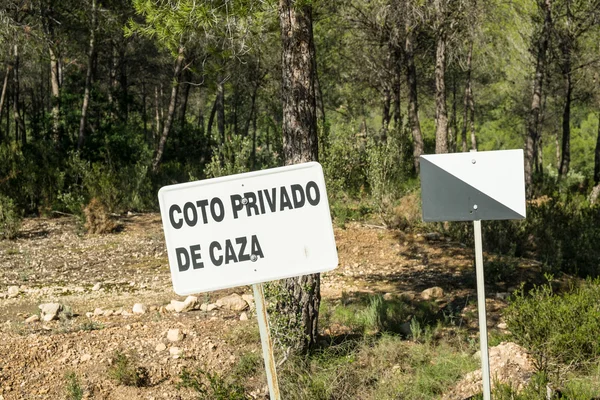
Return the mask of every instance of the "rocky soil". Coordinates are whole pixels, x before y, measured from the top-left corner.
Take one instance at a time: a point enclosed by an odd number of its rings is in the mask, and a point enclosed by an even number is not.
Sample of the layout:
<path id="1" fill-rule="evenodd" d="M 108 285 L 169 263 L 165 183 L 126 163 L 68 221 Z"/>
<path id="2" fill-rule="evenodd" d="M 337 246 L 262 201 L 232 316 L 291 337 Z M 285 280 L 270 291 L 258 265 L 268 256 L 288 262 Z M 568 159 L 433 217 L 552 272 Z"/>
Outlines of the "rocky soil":
<path id="1" fill-rule="evenodd" d="M 72 218 L 26 219 L 19 239 L 0 242 L 0 400 L 65 398 L 65 373 L 74 372 L 81 378 L 85 398 L 112 399 L 195 399 L 193 391 L 176 388 L 182 368 L 224 372 L 235 366 L 243 352 L 260 352 L 260 343 L 256 334 L 251 287 L 246 287 L 182 298 L 175 295 L 171 285 L 160 216 L 155 213 L 122 217 L 120 232 L 108 235 L 84 235 Z M 434 296 L 443 304 L 454 307 L 461 311 L 466 323 L 476 328 L 476 310 L 472 304 L 475 297 L 471 249 L 436 234 L 413 234 L 350 223 L 345 229 L 335 229 L 340 262 L 338 269 L 323 275 L 322 296 L 330 299 L 366 292 L 421 297 Z M 148 376 L 149 384 L 141 388 L 123 386 L 110 376 L 118 352 L 128 355 Z M 507 287 L 488 288 L 489 325 L 503 327 L 497 312 L 503 305 Z M 257 378 L 257 382 L 246 382 L 255 398 L 266 398 L 266 384 Z"/>

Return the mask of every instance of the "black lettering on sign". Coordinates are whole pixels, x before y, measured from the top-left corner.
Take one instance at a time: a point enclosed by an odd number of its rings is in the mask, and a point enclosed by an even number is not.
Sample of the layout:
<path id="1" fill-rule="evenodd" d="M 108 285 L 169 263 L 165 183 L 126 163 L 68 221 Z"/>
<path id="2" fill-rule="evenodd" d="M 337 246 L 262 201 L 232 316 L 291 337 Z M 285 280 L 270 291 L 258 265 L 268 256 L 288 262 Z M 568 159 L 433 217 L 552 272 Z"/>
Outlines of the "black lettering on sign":
<path id="1" fill-rule="evenodd" d="M 260 244 L 256 235 L 252 235 L 251 242 L 251 253 L 256 256 L 264 259 L 264 255 L 260 246 Z"/>
<path id="2" fill-rule="evenodd" d="M 283 185 L 280 189 L 280 211 L 283 211 L 286 207 L 290 209 L 293 209 L 289 196 L 285 187 Z"/>
<path id="3" fill-rule="evenodd" d="M 294 209 L 299 208 L 304 206 L 305 202 L 305 196 L 304 191 L 301 185 L 297 184 L 292 184 L 291 187 L 292 196 L 293 204 Z"/>
<path id="4" fill-rule="evenodd" d="M 187 225 L 192 227 L 196 225 L 197 221 L 197 212 L 195 207 L 193 203 L 189 202 L 188 202 L 184 204 L 183 213 L 184 218 Z"/>
<path id="5" fill-rule="evenodd" d="M 247 216 L 249 217 L 252 215 L 251 210 L 254 210 L 254 215 L 259 215 L 259 211 L 258 206 L 256 203 L 256 197 L 255 193 L 251 192 L 246 192 L 248 193 L 244 193 L 244 197 L 247 201 L 246 206 Z"/>
<path id="6" fill-rule="evenodd" d="M 201 259 L 201 252 L 200 254 L 201 246 L 199 245 L 192 245 L 194 246 L 190 246 L 190 250 L 191 258 L 193 269 L 197 269 L 204 268 L 204 264 L 200 261 Z"/>
<path id="7" fill-rule="evenodd" d="M 320 192 L 317 184 L 313 181 L 309 181 L 306 186 L 306 193 L 307 199 L 309 203 L 310 204 L 314 206 L 318 205 L 320 201 Z M 311 189 L 312 189 L 314 193 L 313 192 L 311 196 Z"/>
<path id="8" fill-rule="evenodd" d="M 223 250 L 222 249 L 221 245 L 216 241 L 215 241 L 210 244 L 209 249 L 209 254 L 211 261 L 213 265 L 218 266 L 222 265 L 223 261 L 223 257 L 221 256 L 220 255 L 217 259 L 215 256 L 215 248 L 219 251 Z"/>
<path id="9" fill-rule="evenodd" d="M 225 243 L 225 264 L 229 264 L 231 262 L 237 263 L 238 261 L 234 251 L 233 246 L 230 240 L 228 238 Z"/>
<path id="10" fill-rule="evenodd" d="M 206 224 L 208 223 L 206 209 L 207 204 L 208 206 L 208 201 L 206 200 L 200 200 L 196 202 L 197 207 L 201 209 L 203 223 Z"/>
<path id="11" fill-rule="evenodd" d="M 181 218 L 180 217 L 178 221 L 175 220 L 175 212 L 181 214 L 181 208 L 177 205 L 175 204 L 170 207 L 169 212 L 169 218 L 172 226 L 176 229 L 180 229 L 183 225 L 183 219 Z"/>
<path id="12" fill-rule="evenodd" d="M 210 203 L 210 209 L 212 218 L 217 222 L 219 222 L 223 221 L 225 215 L 223 202 L 222 202 L 220 198 L 213 198 Z M 219 209 L 217 213 L 217 208 Z"/>
<path id="13" fill-rule="evenodd" d="M 261 214 L 265 214 L 265 208 L 263 196 L 263 192 L 264 191 L 260 190 L 258 192 L 258 197 L 260 208 L 260 212 Z"/>
<path id="14" fill-rule="evenodd" d="M 242 210 L 243 209 L 242 198 L 240 195 L 235 194 L 230 196 L 232 210 L 234 219 L 238 219 L 238 212 Z"/>
<path id="15" fill-rule="evenodd" d="M 182 272 L 188 270 L 190 265 L 190 260 L 189 255 L 186 248 L 183 247 L 179 248 L 175 248 L 177 261 L 179 271 Z"/>
<path id="16" fill-rule="evenodd" d="M 238 261 L 240 262 L 245 261 L 249 261 L 251 258 L 249 252 L 247 255 L 246 251 L 247 239 L 246 237 L 243 237 L 235 239 L 236 243 L 237 244 L 239 245 L 238 257 Z"/>
<path id="17" fill-rule="evenodd" d="M 267 189 L 263 190 L 267 203 L 271 212 L 275 212 L 276 210 L 276 188 L 272 188 L 272 194 L 270 195 Z"/>

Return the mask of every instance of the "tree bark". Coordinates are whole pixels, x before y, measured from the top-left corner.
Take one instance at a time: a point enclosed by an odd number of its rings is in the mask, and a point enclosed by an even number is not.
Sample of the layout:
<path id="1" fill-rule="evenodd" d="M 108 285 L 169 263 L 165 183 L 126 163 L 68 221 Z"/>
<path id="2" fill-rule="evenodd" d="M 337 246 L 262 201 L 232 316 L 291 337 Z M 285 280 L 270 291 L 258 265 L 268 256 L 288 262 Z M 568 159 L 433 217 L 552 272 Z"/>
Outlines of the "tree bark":
<path id="1" fill-rule="evenodd" d="M 52 132 L 55 142 L 60 142 L 60 87 L 59 82 L 58 59 L 55 51 L 52 46 L 49 46 L 50 66 L 51 95 Z"/>
<path id="2" fill-rule="evenodd" d="M 163 155 L 165 146 L 172 124 L 176 106 L 176 101 L 177 97 L 182 66 L 184 58 L 184 49 L 182 45 L 178 51 L 178 55 L 176 59 L 169 105 L 167 116 L 156 152 L 152 167 L 153 172 L 157 172 Z"/>
<path id="3" fill-rule="evenodd" d="M 156 145 L 156 140 L 160 137 L 161 129 L 161 120 L 162 122 L 160 110 L 161 106 L 161 101 L 159 94 L 159 90 L 157 86 L 156 85 L 154 89 L 155 111 L 155 127 L 153 144 Z"/>
<path id="4" fill-rule="evenodd" d="M 594 177 L 594 181 L 596 185 L 600 184 L 600 111 L 598 114 L 599 121 L 597 139 L 595 149 L 595 158 Z"/>
<path id="5" fill-rule="evenodd" d="M 7 62 L 6 67 L 6 71 L 3 83 L 2 90 L 0 97 L 0 122 L 3 113 L 3 109 L 6 97 L 8 84 L 9 79 L 12 66 L 11 64 Z"/>
<path id="6" fill-rule="evenodd" d="M 572 62 L 571 62 L 573 43 L 573 38 L 570 31 L 571 27 L 571 13 L 569 0 L 566 3 L 567 10 L 566 15 L 566 33 L 561 44 L 563 63 L 563 74 L 565 86 L 565 100 L 563 112 L 562 127 L 562 154 L 559 175 L 566 178 L 570 165 L 570 124 L 572 93 L 572 79 L 571 75 L 572 69 Z"/>
<path id="7" fill-rule="evenodd" d="M 457 137 L 458 133 L 457 122 L 457 115 L 456 82 L 456 77 L 454 72 L 452 75 L 452 110 L 450 118 L 449 129 L 449 152 L 456 152 Z"/>
<path id="8" fill-rule="evenodd" d="M 96 0 L 91 0 L 91 18 L 92 18 L 90 30 L 90 38 L 88 52 L 88 63 L 87 67 L 84 92 L 78 137 L 77 150 L 81 150 L 85 140 L 85 132 L 87 115 L 90 101 L 93 70 L 95 51 L 95 38 L 97 22 L 96 7 Z"/>
<path id="9" fill-rule="evenodd" d="M 406 29 L 405 50 L 406 69 L 408 92 L 408 120 L 413 140 L 413 161 L 415 170 L 418 175 L 419 172 L 419 157 L 423 154 L 424 146 L 418 113 L 417 80 L 417 75 L 414 60 L 412 31 L 407 21 Z"/>
<path id="10" fill-rule="evenodd" d="M 218 131 L 221 138 L 221 144 L 226 144 L 225 127 L 225 121 L 224 86 L 223 80 L 220 76 L 218 79 L 217 90 L 216 106 L 217 126 Z"/>
<path id="11" fill-rule="evenodd" d="M 470 129 L 471 149 L 476 150 L 477 148 L 475 131 L 474 120 L 474 104 L 472 88 L 472 60 L 473 42 L 471 41 L 467 58 L 467 64 L 466 81 L 464 97 L 464 112 L 462 136 L 462 151 L 465 152 L 468 150 L 467 139 L 467 134 Z"/>
<path id="12" fill-rule="evenodd" d="M 183 134 L 183 130 L 184 132 L 186 121 L 186 117 L 187 107 L 191 86 L 188 82 L 192 79 L 189 73 L 186 73 L 186 80 L 189 81 L 185 83 L 183 96 L 183 100 L 181 105 L 180 122 L 180 129 Z"/>
<path id="13" fill-rule="evenodd" d="M 213 106 L 211 109 L 211 113 L 210 111 L 207 127 L 207 133 L 209 138 L 212 139 L 212 128 L 214 123 L 214 119 L 216 114 L 218 99 L 218 95 L 216 95 L 214 103 L 213 101 Z"/>
<path id="14" fill-rule="evenodd" d="M 446 34 L 444 25 L 445 23 L 445 7 L 443 4 L 445 0 L 438 0 L 435 2 L 438 22 L 436 52 L 435 74 L 436 94 L 435 92 L 436 110 L 436 154 L 444 153 L 448 153 L 448 119 L 446 103 L 445 73 L 446 63 Z"/>
<path id="15" fill-rule="evenodd" d="M 537 155 L 536 144 L 538 140 L 540 112 L 542 96 L 542 86 L 546 70 L 546 57 L 552 21 L 551 16 L 551 0 L 545 0 L 540 3 L 544 16 L 544 24 L 541 36 L 538 41 L 536 58 L 537 58 L 533 89 L 533 94 L 527 127 L 527 134 L 525 146 L 525 179 L 527 194 L 529 198 L 532 196 L 533 190 L 532 184 L 533 168 Z"/>
<path id="16" fill-rule="evenodd" d="M 315 71 L 312 19 L 312 8 L 308 3 L 291 0 L 279 0 L 279 15 L 282 45 L 283 144 L 283 149 L 285 164 L 290 165 L 318 159 L 318 145 L 316 116 Z M 290 345 L 295 350 L 305 352 L 316 344 L 318 332 L 318 317 L 320 301 L 320 274 L 315 274 L 282 280 L 281 287 L 286 295 L 276 306 L 281 314 L 289 317 L 289 326 L 295 331 L 301 332 Z"/>
<path id="17" fill-rule="evenodd" d="M 26 144 L 26 132 L 24 123 L 21 117 L 20 110 L 20 88 L 19 65 L 19 53 L 18 46 L 16 43 L 13 48 L 14 50 L 13 78 L 13 117 L 15 124 L 15 141 L 18 143 L 21 139 L 22 144 Z"/>

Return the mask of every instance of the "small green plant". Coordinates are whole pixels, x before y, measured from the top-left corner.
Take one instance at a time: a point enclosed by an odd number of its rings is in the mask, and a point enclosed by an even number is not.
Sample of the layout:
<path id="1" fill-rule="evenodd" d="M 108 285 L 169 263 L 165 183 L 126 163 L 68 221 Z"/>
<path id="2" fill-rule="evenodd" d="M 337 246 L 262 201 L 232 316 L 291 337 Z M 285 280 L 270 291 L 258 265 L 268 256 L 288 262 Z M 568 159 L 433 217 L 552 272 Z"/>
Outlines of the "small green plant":
<path id="1" fill-rule="evenodd" d="M 12 199 L 4 195 L 0 194 L 0 239 L 14 239 L 18 234 L 21 224 L 21 217 Z"/>
<path id="2" fill-rule="evenodd" d="M 66 383 L 66 395 L 68 400 L 82 400 L 84 392 L 80 382 L 76 374 L 73 371 L 66 373 L 65 377 Z"/>
<path id="3" fill-rule="evenodd" d="M 80 330 L 87 331 L 89 331 L 100 330 L 104 328 L 104 325 L 102 323 L 88 319 L 87 321 L 83 322 L 80 326 Z"/>
<path id="4" fill-rule="evenodd" d="M 544 372 L 555 371 L 566 365 L 577 368 L 600 358 L 600 314 L 597 307 L 600 302 L 600 280 L 587 282 L 562 295 L 555 294 L 550 284 L 535 287 L 527 293 L 522 289 L 514 295 L 510 305 L 505 309 L 504 316 L 509 329 L 517 341 L 531 352 L 534 358 L 537 369 Z"/>
<path id="5" fill-rule="evenodd" d="M 248 377 L 254 375 L 259 369 L 262 363 L 262 359 L 261 355 L 257 352 L 248 352 L 243 354 L 242 354 L 240 358 L 233 371 L 233 375 L 242 378 Z"/>
<path id="6" fill-rule="evenodd" d="M 179 376 L 180 381 L 177 385 L 178 388 L 190 388 L 199 393 L 199 400 L 248 400 L 252 398 L 246 394 L 243 386 L 236 382 L 228 382 L 218 374 L 214 374 L 198 369 L 192 372 L 184 368 Z"/>
<path id="7" fill-rule="evenodd" d="M 126 386 L 143 387 L 147 386 L 149 383 L 149 377 L 147 369 L 144 367 L 136 366 L 134 360 L 135 358 L 133 354 L 127 355 L 120 351 L 116 351 L 114 355 L 113 364 L 108 372 L 109 376 L 121 384 Z"/>

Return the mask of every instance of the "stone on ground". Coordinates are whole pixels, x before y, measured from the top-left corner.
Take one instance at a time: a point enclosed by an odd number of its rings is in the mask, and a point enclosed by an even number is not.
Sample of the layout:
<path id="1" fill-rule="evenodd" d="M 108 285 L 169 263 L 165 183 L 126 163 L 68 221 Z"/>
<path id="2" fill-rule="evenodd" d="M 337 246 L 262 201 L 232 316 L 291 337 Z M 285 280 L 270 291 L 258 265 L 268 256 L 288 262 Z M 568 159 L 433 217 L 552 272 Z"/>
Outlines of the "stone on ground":
<path id="1" fill-rule="evenodd" d="M 440 287 L 431 287 L 421 292 L 421 298 L 424 300 L 438 299 L 443 297 L 444 296 L 444 292 L 442 288 Z"/>
<path id="2" fill-rule="evenodd" d="M 230 294 L 231 295 L 218 299 L 216 303 L 219 307 L 230 310 L 235 311 L 241 311 L 246 310 L 249 306 L 247 302 L 237 293 Z"/>
<path id="3" fill-rule="evenodd" d="M 145 305 L 140 303 L 135 303 L 132 309 L 133 314 L 144 314 L 146 311 L 146 307 Z"/>
<path id="4" fill-rule="evenodd" d="M 194 309 L 197 306 L 198 302 L 198 298 L 194 296 L 189 296 L 183 301 L 171 300 L 170 306 L 172 307 L 174 311 L 178 313 L 187 312 Z"/>
<path id="5" fill-rule="evenodd" d="M 8 294 L 8 298 L 14 298 L 18 296 L 19 294 L 19 287 L 17 286 L 10 286 L 8 289 L 7 296 Z"/>
<path id="6" fill-rule="evenodd" d="M 169 329 L 167 335 L 167 339 L 171 342 L 177 342 L 183 340 L 184 336 L 180 329 Z"/>
<path id="7" fill-rule="evenodd" d="M 58 318 L 59 313 L 63 308 L 61 304 L 57 303 L 45 303 L 38 306 L 41 311 L 41 316 L 42 321 L 47 322 L 51 321 Z"/>
<path id="8" fill-rule="evenodd" d="M 248 316 L 246 312 L 242 312 L 240 316 L 240 321 L 246 321 L 248 320 Z"/>
<path id="9" fill-rule="evenodd" d="M 35 314 L 29 317 L 25 320 L 25 323 L 30 323 L 37 322 L 41 319 L 40 318 L 37 314 Z"/>
<path id="10" fill-rule="evenodd" d="M 511 342 L 504 342 L 497 346 L 490 348 L 489 353 L 492 389 L 499 383 L 511 385 L 517 392 L 524 388 L 528 383 L 535 370 L 532 359 L 523 347 Z M 444 395 L 443 400 L 460 400 L 468 398 L 475 395 L 481 391 L 482 385 L 482 375 L 481 368 L 468 374 L 448 393 Z"/>

